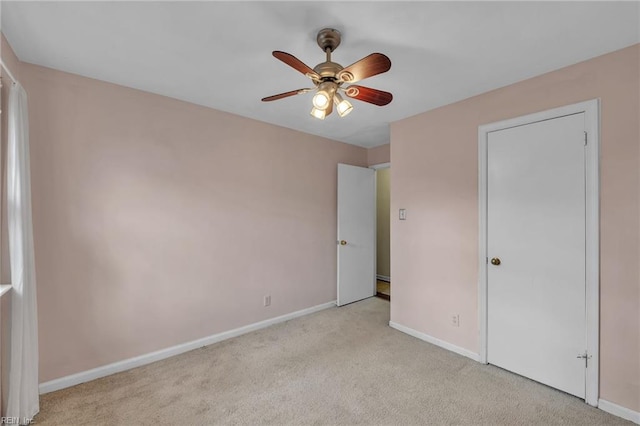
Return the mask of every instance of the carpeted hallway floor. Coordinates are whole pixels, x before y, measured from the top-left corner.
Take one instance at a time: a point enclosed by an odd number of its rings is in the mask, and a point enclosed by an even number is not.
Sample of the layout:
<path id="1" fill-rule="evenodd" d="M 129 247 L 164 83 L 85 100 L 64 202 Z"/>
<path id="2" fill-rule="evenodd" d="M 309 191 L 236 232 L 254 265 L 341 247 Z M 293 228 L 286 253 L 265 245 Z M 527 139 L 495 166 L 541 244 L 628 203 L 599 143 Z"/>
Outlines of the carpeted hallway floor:
<path id="1" fill-rule="evenodd" d="M 374 297 L 345 307 L 329 309 L 146 366 L 42 396 L 40 413 L 36 418 L 36 425 L 163 425 L 254 424 L 293 425 L 357 424 L 376 425 L 440 424 L 533 425 L 601 425 L 632 424 L 587 405 L 576 398 L 492 366 L 483 365 L 406 335 L 389 327 L 389 301 Z"/>
<path id="2" fill-rule="evenodd" d="M 376 284 L 376 288 L 377 294 L 380 297 L 385 298 L 390 301 L 391 292 L 390 294 L 390 283 L 385 281 L 377 280 Z"/>

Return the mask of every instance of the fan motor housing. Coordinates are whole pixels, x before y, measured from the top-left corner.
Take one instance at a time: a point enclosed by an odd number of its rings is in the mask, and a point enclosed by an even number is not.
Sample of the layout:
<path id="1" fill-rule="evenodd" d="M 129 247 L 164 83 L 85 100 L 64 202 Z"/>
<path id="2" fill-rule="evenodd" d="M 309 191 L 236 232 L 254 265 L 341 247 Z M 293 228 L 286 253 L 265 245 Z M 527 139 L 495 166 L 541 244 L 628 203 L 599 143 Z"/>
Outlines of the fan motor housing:
<path id="1" fill-rule="evenodd" d="M 326 28 L 319 31 L 317 37 L 317 42 L 320 47 L 325 53 L 328 48 L 332 52 L 340 45 L 341 39 L 341 34 L 338 30 L 330 28 Z"/>
<path id="2" fill-rule="evenodd" d="M 313 70 L 318 74 L 324 79 L 336 79 L 336 74 L 344 68 L 340 64 L 328 61 L 318 64 Z"/>

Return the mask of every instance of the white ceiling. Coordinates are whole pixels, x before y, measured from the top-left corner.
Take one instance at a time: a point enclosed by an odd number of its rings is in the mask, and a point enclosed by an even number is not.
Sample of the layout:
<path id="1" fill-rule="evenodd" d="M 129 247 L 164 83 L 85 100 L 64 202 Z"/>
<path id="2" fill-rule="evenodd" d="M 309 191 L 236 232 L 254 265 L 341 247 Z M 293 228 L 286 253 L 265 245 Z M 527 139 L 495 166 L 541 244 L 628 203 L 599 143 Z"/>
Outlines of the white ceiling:
<path id="1" fill-rule="evenodd" d="M 20 60 L 200 104 L 305 132 L 365 147 L 381 145 L 389 141 L 388 123 L 640 42 L 640 3 L 636 2 L 230 2 L 2 2 L 1 28 Z M 311 93 L 268 103 L 260 102 L 261 97 L 310 86 L 308 79 L 271 56 L 273 50 L 287 51 L 312 67 L 325 59 L 315 40 L 318 29 L 332 27 L 342 31 L 343 39 L 332 60 L 345 66 L 373 52 L 385 53 L 393 62 L 390 72 L 365 80 L 361 84 L 394 93 L 394 101 L 384 108 L 354 101 L 354 111 L 344 119 L 333 114 L 323 121 L 310 117 Z"/>

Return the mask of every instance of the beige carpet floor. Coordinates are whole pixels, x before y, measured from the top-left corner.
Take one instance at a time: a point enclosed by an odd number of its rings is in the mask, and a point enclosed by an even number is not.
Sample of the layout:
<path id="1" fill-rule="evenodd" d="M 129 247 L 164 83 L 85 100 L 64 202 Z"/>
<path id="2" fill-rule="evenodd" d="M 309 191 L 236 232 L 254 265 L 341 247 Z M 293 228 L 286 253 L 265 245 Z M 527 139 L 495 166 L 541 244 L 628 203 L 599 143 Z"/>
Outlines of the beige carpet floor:
<path id="1" fill-rule="evenodd" d="M 492 366 L 483 365 L 389 328 L 389 303 L 385 300 L 374 297 L 351 305 L 326 310 L 139 368 L 42 396 L 40 413 L 36 418 L 36 425 L 197 425 L 224 424 L 323 425 L 327 424 L 406 425 L 476 424 L 491 425 L 612 425 L 629 423 L 585 404 L 581 400 Z"/>

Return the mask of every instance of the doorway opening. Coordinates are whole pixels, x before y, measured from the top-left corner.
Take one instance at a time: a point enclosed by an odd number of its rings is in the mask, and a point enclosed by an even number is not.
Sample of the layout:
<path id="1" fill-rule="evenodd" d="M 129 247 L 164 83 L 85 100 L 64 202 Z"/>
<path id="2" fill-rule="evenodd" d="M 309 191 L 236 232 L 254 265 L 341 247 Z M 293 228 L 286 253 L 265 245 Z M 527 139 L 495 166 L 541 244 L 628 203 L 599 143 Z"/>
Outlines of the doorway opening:
<path id="1" fill-rule="evenodd" d="M 391 293 L 390 249 L 390 163 L 381 164 L 371 167 L 376 170 L 376 296 L 390 301 Z"/>

